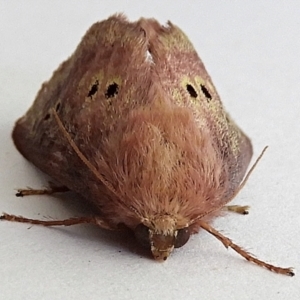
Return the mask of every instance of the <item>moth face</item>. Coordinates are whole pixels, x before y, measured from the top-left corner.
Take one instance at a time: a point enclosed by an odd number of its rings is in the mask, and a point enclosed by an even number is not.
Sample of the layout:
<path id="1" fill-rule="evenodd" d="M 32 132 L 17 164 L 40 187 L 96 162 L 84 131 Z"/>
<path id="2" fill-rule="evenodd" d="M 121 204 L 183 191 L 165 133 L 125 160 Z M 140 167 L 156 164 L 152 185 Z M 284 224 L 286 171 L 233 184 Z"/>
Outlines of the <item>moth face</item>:
<path id="1" fill-rule="evenodd" d="M 134 231 L 137 239 L 141 245 L 147 248 L 151 249 L 152 254 L 155 260 L 161 261 L 165 261 L 168 257 L 174 248 L 178 248 L 183 246 L 188 241 L 190 236 L 190 232 L 189 227 L 184 228 L 163 233 L 158 230 L 152 229 L 143 224 L 139 224 Z"/>

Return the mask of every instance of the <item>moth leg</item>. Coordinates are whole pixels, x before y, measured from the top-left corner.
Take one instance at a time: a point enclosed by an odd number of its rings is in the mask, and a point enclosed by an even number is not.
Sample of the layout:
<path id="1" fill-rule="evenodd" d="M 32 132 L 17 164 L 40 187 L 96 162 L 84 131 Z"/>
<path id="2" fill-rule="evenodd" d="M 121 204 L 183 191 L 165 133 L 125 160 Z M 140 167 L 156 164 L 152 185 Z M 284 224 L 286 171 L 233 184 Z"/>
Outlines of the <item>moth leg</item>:
<path id="1" fill-rule="evenodd" d="M 223 207 L 223 210 L 229 211 L 245 215 L 248 214 L 249 214 L 249 210 L 250 206 L 231 205 L 227 205 Z"/>
<path id="2" fill-rule="evenodd" d="M 283 268 L 275 266 L 272 265 L 260 260 L 256 258 L 246 251 L 239 246 L 235 244 L 228 238 L 224 236 L 208 224 L 202 221 L 198 221 L 200 222 L 198 223 L 201 227 L 221 241 L 226 248 L 231 248 L 246 259 L 247 260 L 267 269 L 276 273 L 282 274 L 290 276 L 294 276 L 294 273 L 292 268 Z"/>
<path id="3" fill-rule="evenodd" d="M 32 224 L 46 226 L 69 226 L 83 224 L 91 224 L 99 226 L 104 229 L 115 230 L 116 228 L 111 225 L 104 220 L 100 218 L 96 217 L 80 217 L 70 218 L 62 220 L 42 220 L 26 218 L 21 216 L 12 215 L 4 213 L 0 216 L 0 220 L 5 220 L 14 222 L 18 222 Z"/>
<path id="4" fill-rule="evenodd" d="M 16 195 L 17 197 L 21 197 L 31 195 L 50 195 L 56 193 L 61 193 L 71 191 L 65 186 L 59 186 L 52 184 L 54 183 L 49 182 L 49 187 L 44 189 L 33 189 L 29 188 L 25 189 L 18 189 Z"/>

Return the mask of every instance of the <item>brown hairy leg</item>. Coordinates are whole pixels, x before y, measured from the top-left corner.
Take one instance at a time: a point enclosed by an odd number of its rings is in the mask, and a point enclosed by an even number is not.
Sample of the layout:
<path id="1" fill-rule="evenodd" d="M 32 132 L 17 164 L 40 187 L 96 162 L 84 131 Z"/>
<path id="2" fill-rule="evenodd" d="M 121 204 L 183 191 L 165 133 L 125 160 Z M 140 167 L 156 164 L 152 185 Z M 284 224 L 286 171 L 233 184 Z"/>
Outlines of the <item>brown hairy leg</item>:
<path id="1" fill-rule="evenodd" d="M 44 189 L 34 189 L 30 188 L 24 189 L 18 189 L 16 195 L 18 197 L 20 197 L 32 195 L 50 195 L 56 193 L 61 193 L 71 191 L 65 186 L 58 186 L 54 184 L 51 182 L 49 182 L 49 187 Z"/>
<path id="2" fill-rule="evenodd" d="M 275 266 L 272 265 L 258 259 L 253 256 L 239 246 L 235 244 L 228 238 L 224 236 L 208 224 L 202 221 L 198 221 L 200 222 L 198 223 L 201 227 L 221 241 L 226 248 L 231 248 L 246 259 L 247 260 L 267 269 L 276 273 L 282 274 L 284 275 L 293 276 L 295 275 L 292 268 L 283 268 Z"/>
<path id="3" fill-rule="evenodd" d="M 239 214 L 243 214 L 244 215 L 249 214 L 249 210 L 250 206 L 233 205 L 228 205 L 223 207 L 223 210 L 234 212 Z"/>
<path id="4" fill-rule="evenodd" d="M 91 224 L 99 226 L 104 229 L 113 230 L 117 229 L 113 227 L 108 223 L 104 220 L 97 217 L 80 217 L 70 218 L 62 220 L 42 220 L 26 218 L 21 216 L 12 215 L 4 213 L 0 216 L 0 220 L 5 220 L 14 222 L 18 222 L 32 224 L 46 226 L 69 226 L 83 224 Z"/>

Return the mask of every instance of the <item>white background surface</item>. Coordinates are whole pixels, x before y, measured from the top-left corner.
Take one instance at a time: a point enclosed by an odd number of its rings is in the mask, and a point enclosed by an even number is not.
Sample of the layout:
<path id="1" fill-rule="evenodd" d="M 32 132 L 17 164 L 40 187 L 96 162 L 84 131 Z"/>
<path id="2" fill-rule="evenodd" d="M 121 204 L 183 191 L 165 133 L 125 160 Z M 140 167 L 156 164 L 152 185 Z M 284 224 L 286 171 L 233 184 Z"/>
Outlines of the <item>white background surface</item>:
<path id="1" fill-rule="evenodd" d="M 274 274 L 245 261 L 231 250 L 226 250 L 220 242 L 205 232 L 193 236 L 186 246 L 175 251 L 165 263 L 158 263 L 143 256 L 133 238 L 110 233 L 90 226 L 79 226 L 55 229 L 27 225 L 7 222 L 0 222 L 0 299 L 290 299 L 300 299 L 300 217 L 299 183 L 300 173 L 300 103 L 300 1 L 290 1 L 185 1 L 26 1 L 26 5 L 18 1 L 2 1 L 0 3 L 0 142 L 0 211 L 36 218 L 49 217 L 56 219 L 79 215 L 86 209 L 75 195 L 71 194 L 60 197 L 34 197 L 19 199 L 14 196 L 14 189 L 27 186 L 40 187 L 47 183 L 48 178 L 36 169 L 21 156 L 14 147 L 10 136 L 15 120 L 25 113 L 31 104 L 42 82 L 48 79 L 59 64 L 71 54 L 90 25 L 116 12 L 125 12 L 132 21 L 142 16 L 155 18 L 164 23 L 169 19 L 183 29 L 191 39 L 210 73 L 227 109 L 236 121 L 252 139 L 256 157 L 266 144 L 270 147 L 243 190 L 233 202 L 252 205 L 249 216 L 229 215 L 215 219 L 214 226 L 242 246 L 271 263 L 286 267 L 291 266 L 295 267 L 296 276 L 292 278 Z"/>

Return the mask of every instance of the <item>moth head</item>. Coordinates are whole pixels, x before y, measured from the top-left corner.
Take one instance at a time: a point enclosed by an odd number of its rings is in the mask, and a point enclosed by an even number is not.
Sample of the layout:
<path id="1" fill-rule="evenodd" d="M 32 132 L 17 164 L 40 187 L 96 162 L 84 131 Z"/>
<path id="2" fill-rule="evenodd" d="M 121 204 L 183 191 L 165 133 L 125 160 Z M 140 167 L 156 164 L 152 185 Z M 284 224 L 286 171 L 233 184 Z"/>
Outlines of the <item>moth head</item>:
<path id="1" fill-rule="evenodd" d="M 174 248 L 178 248 L 183 246 L 189 240 L 190 234 L 189 226 L 181 228 L 176 228 L 176 222 L 174 218 L 168 215 L 164 215 L 156 217 L 149 221 L 148 220 L 141 223 L 134 230 L 136 238 L 141 245 L 147 248 L 150 248 L 153 256 L 155 260 L 161 261 L 165 261 L 173 250 Z"/>

